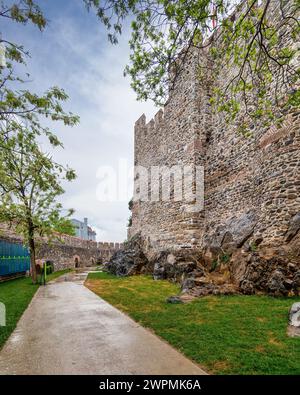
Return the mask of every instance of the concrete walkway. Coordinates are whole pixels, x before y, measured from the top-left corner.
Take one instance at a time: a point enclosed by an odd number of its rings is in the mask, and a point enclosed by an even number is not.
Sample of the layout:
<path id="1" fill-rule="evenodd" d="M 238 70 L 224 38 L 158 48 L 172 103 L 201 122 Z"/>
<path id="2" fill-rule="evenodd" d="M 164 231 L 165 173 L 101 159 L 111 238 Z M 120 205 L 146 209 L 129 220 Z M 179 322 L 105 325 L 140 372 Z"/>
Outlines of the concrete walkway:
<path id="1" fill-rule="evenodd" d="M 206 373 L 170 346 L 148 331 L 90 291 L 83 284 L 87 273 L 62 276 L 58 281 L 39 288 L 30 305 L 20 320 L 15 330 L 0 353 L 0 374 L 173 374 L 187 374 L 200 375 Z"/>

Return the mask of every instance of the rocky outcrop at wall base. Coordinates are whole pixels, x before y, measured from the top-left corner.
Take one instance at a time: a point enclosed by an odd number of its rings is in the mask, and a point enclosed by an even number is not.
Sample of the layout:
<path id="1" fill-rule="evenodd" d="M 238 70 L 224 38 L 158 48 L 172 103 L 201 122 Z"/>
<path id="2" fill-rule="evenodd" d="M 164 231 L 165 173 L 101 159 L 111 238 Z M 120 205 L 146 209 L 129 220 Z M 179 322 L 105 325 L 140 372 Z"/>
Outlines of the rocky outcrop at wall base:
<path id="1" fill-rule="evenodd" d="M 136 234 L 128 243 L 124 245 L 124 249 L 118 251 L 114 253 L 109 262 L 104 264 L 104 270 L 118 276 L 126 276 L 144 273 L 148 271 L 151 271 L 149 267 L 149 262 L 146 257 L 143 251 L 143 242 L 139 234 Z"/>
<path id="2" fill-rule="evenodd" d="M 300 265 L 291 261 L 284 253 L 280 255 L 285 250 L 271 250 L 272 256 L 266 256 L 266 250 L 262 249 L 261 251 L 249 253 L 244 260 L 240 260 L 237 262 L 233 262 L 233 273 L 241 291 L 246 294 L 253 294 L 259 292 L 266 292 L 273 295 L 298 295 L 300 290 Z M 242 254 L 236 254 L 235 259 L 236 258 Z"/>
<path id="3" fill-rule="evenodd" d="M 210 294 L 230 294 L 238 292 L 237 288 L 233 285 L 228 283 L 228 275 L 219 275 L 211 274 L 201 263 L 201 256 L 197 253 L 192 253 L 188 251 L 165 251 L 153 256 L 146 255 L 143 249 L 144 244 L 140 235 L 134 237 L 127 245 L 123 251 L 116 252 L 108 263 L 104 265 L 104 269 L 113 274 L 120 276 L 127 276 L 141 274 L 152 273 L 154 280 L 159 280 L 166 279 L 170 281 L 181 283 L 181 295 L 188 294 L 195 296 L 204 296 Z"/>
<path id="4" fill-rule="evenodd" d="M 208 268 L 210 272 L 221 273 L 227 270 L 229 273 L 229 280 L 239 292 L 246 294 L 252 294 L 262 292 L 274 295 L 295 295 L 299 294 L 300 288 L 300 236 L 299 232 L 300 226 L 300 214 L 298 213 L 290 219 L 284 242 L 276 244 L 269 240 L 266 242 L 257 229 L 259 225 L 254 211 L 248 211 L 240 216 L 231 218 L 214 229 L 203 238 L 203 256 L 204 266 Z"/>
<path id="5" fill-rule="evenodd" d="M 209 261 L 215 259 L 221 255 L 230 254 L 238 248 L 242 247 L 251 236 L 253 234 L 257 220 L 255 212 L 250 210 L 238 217 L 232 217 L 222 224 L 217 226 L 212 232 L 207 231 L 205 236 L 203 238 L 203 249 L 204 257 Z"/>
<path id="6" fill-rule="evenodd" d="M 204 238 L 205 242 L 202 249 L 192 250 L 187 249 L 153 252 L 143 237 L 139 234 L 135 235 L 125 247 L 123 251 L 116 252 L 106 267 L 108 271 L 119 276 L 123 276 L 146 273 L 152 273 L 155 280 L 166 279 L 180 283 L 182 295 L 200 296 L 241 293 L 245 294 L 266 293 L 276 296 L 285 295 L 300 295 L 300 237 L 298 223 L 298 214 L 291 219 L 289 228 L 287 232 L 287 242 L 276 247 L 264 245 L 263 240 L 254 230 L 257 222 L 253 212 L 249 211 L 239 217 L 234 217 L 219 226 Z"/>
<path id="7" fill-rule="evenodd" d="M 109 262 L 104 265 L 104 269 L 113 274 L 120 276 L 126 276 L 139 274 L 152 273 L 155 280 L 164 279 L 168 279 L 177 282 L 182 282 L 187 274 L 197 269 L 197 260 L 200 258 L 196 255 L 191 257 L 187 252 L 181 251 L 174 252 L 168 251 L 164 251 L 160 253 L 154 254 L 149 253 L 146 248 L 146 244 L 140 234 L 136 234 L 127 244 L 124 245 L 124 249 L 115 253 L 112 257 Z"/>

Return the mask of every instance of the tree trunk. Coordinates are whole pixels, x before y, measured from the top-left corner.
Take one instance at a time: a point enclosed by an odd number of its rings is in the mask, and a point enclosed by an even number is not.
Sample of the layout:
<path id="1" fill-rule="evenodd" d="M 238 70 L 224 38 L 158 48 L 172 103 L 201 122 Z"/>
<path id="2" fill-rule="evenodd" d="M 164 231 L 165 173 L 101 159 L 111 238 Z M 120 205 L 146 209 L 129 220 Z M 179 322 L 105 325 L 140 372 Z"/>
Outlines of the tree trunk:
<path id="1" fill-rule="evenodd" d="M 34 233 L 33 226 L 29 225 L 28 239 L 30 254 L 30 260 L 32 279 L 32 281 L 35 285 L 37 281 L 36 265 L 35 258 L 35 248 Z"/>

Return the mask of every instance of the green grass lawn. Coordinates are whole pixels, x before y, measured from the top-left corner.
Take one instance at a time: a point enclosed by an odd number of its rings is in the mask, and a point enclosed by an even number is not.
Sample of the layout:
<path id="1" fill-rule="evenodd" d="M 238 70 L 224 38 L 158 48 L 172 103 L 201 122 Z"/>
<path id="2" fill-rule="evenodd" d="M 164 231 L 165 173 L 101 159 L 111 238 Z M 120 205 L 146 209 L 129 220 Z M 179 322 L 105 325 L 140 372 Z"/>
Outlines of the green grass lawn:
<path id="1" fill-rule="evenodd" d="M 0 283 L 0 302 L 4 303 L 6 308 L 6 327 L 0 327 L 0 349 L 2 348 L 5 342 L 15 328 L 20 318 L 27 307 L 39 286 L 40 285 L 33 285 L 31 279 L 32 278 L 21 278 L 13 280 L 7 281 L 3 283 Z M 71 269 L 64 270 L 58 271 L 47 276 L 47 281 L 51 281 L 64 274 L 71 271 Z"/>
<path id="2" fill-rule="evenodd" d="M 19 279 L 11 280 L 0 284 L 0 302 L 4 303 L 6 308 L 6 327 L 0 327 L 0 350 L 7 339 L 15 328 L 20 318 L 24 311 L 27 307 L 35 293 L 38 288 L 38 285 L 33 285 L 31 279 L 32 278 L 21 278 Z"/>
<path id="3" fill-rule="evenodd" d="M 287 337 L 286 332 L 289 308 L 293 302 L 300 301 L 300 298 L 275 298 L 267 296 L 211 296 L 200 298 L 188 304 L 166 304 L 166 298 L 179 292 L 178 285 L 163 281 L 154 281 L 148 276 L 138 276 L 123 278 L 118 278 L 106 273 L 90 273 L 85 285 L 113 305 L 126 313 L 144 326 L 150 328 L 157 334 L 199 364 L 210 373 L 219 374 L 300 374 L 300 339 Z"/>

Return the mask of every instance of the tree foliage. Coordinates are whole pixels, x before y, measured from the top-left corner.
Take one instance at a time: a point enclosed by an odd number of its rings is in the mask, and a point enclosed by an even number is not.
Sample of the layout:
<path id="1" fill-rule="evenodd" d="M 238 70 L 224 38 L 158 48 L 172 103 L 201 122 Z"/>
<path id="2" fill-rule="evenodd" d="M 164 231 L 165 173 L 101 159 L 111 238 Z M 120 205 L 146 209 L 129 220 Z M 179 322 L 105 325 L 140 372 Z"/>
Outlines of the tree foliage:
<path id="1" fill-rule="evenodd" d="M 230 0 L 134 0 L 127 1 L 119 0 L 85 0 L 86 6 L 96 8 L 98 16 L 109 31 L 108 36 L 112 43 L 116 44 L 126 18 L 131 19 L 130 60 L 124 72 L 131 77 L 133 88 L 136 92 L 138 98 L 144 100 L 151 99 L 158 105 L 164 104 L 175 85 L 179 74 L 183 70 L 186 57 L 191 50 L 205 51 L 211 59 L 209 65 L 202 65 L 200 51 L 199 78 L 203 80 L 208 71 L 217 76 L 224 68 L 235 72 L 225 86 L 215 87 L 212 100 L 218 110 L 226 113 L 229 119 L 234 119 L 243 107 L 244 119 L 250 118 L 252 121 L 262 117 L 271 122 L 274 117 L 271 106 L 290 107 L 299 107 L 299 62 L 297 62 L 300 26 L 299 19 L 300 0 L 245 0 L 241 2 Z M 275 87 L 270 91 L 269 86 Z"/>
<path id="2" fill-rule="evenodd" d="M 56 218 L 52 220 L 53 226 L 54 231 L 60 233 L 60 234 L 64 234 L 72 236 L 75 236 L 76 234 L 75 227 L 70 219 L 66 217 L 61 217 L 59 212 L 58 214 L 57 212 L 57 218 Z"/>
<path id="3" fill-rule="evenodd" d="M 280 118 L 282 114 L 274 114 L 273 107 L 281 108 L 283 113 L 290 107 L 300 107 L 298 46 L 300 29 L 299 16 L 300 5 L 299 0 L 167 0 L 83 0 L 87 8 L 96 10 L 97 15 L 108 30 L 108 39 L 115 45 L 124 28 L 130 20 L 131 31 L 129 64 L 125 68 L 125 74 L 131 77 L 131 85 L 140 100 L 152 99 L 158 106 L 164 104 L 175 86 L 178 77 L 184 68 L 186 57 L 191 50 L 206 51 L 212 61 L 205 65 L 199 60 L 199 78 L 204 79 L 208 72 L 217 76 L 224 68 L 234 70 L 233 74 L 225 86 L 215 86 L 212 95 L 212 103 L 218 111 L 224 111 L 230 121 L 243 112 L 242 120 L 255 120 L 262 118 L 269 122 Z M 67 124 L 74 124 L 78 119 L 72 114 L 63 113 L 60 102 L 67 99 L 66 93 L 57 88 L 52 88 L 41 97 L 25 92 L 7 91 L 1 105 L 3 114 L 10 119 L 11 111 L 30 118 L 37 114 L 61 120 Z M 35 24 L 41 31 L 47 26 L 47 21 L 36 1 L 30 0 L 22 0 L 9 6 L 2 4 L 0 16 L 10 18 L 16 22 L 25 24 L 29 22 Z M 9 61 L 24 62 L 25 52 L 23 48 L 8 42 L 7 55 Z M 54 142 L 58 143 L 49 130 L 43 130 Z M 10 70 L 3 80 L 5 83 L 11 80 Z"/>
<path id="4" fill-rule="evenodd" d="M 64 179 L 70 181 L 75 178 L 75 172 L 71 169 L 66 169 L 52 160 L 51 156 L 42 152 L 35 138 L 34 133 L 27 127 L 18 124 L 14 131 L 10 130 L 10 138 L 5 140 L 6 148 L 0 151 L 0 192 L 1 196 L 0 215 L 0 221 L 12 223 L 18 232 L 22 234 L 30 249 L 32 261 L 32 269 L 34 274 L 35 250 L 36 245 L 35 240 L 36 235 L 43 236 L 51 236 L 55 227 L 61 221 L 60 216 L 62 205 L 56 202 L 56 198 L 61 195 L 64 191 L 61 185 L 61 180 Z"/>
<path id="5" fill-rule="evenodd" d="M 17 71 L 17 66 L 22 65 L 26 66 L 26 60 L 29 54 L 22 46 L 7 40 L 3 36 L 3 31 L 0 43 L 5 46 L 5 66 L 0 67 L 0 134 L 9 133 L 11 128 L 14 129 L 16 123 L 22 122 L 30 124 L 30 129 L 36 136 L 44 134 L 48 137 L 51 144 L 55 146 L 60 145 L 58 138 L 49 128 L 44 126 L 44 119 L 47 118 L 54 121 L 61 121 L 66 125 L 74 126 L 80 119 L 72 113 L 68 113 L 63 110 L 62 103 L 68 99 L 68 95 L 63 90 L 56 86 L 49 89 L 42 94 L 35 93 L 25 88 L 25 82 L 28 82 L 30 76 L 25 68 L 23 75 Z M 47 21 L 38 5 L 31 0 L 23 0 L 16 2 L 0 3 L 0 17 L 8 19 L 13 22 L 25 24 L 30 23 L 34 24 L 39 30 L 43 30 L 47 26 Z"/>
<path id="6" fill-rule="evenodd" d="M 1 215 L 5 215 L 11 222 L 21 226 L 28 220 L 28 216 L 30 213 L 30 219 L 40 235 L 45 235 L 52 228 L 52 224 L 59 222 L 60 218 L 56 213 L 63 208 L 60 203 L 56 203 L 54 198 L 58 197 L 64 192 L 60 181 L 63 179 L 70 181 L 75 178 L 75 174 L 72 169 L 66 168 L 55 162 L 49 154 L 42 152 L 37 142 L 34 138 L 34 134 L 28 128 L 19 126 L 6 142 L 8 148 L 0 150 L 0 174 L 1 208 Z"/>

